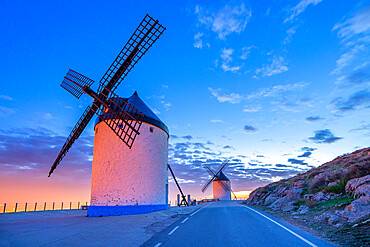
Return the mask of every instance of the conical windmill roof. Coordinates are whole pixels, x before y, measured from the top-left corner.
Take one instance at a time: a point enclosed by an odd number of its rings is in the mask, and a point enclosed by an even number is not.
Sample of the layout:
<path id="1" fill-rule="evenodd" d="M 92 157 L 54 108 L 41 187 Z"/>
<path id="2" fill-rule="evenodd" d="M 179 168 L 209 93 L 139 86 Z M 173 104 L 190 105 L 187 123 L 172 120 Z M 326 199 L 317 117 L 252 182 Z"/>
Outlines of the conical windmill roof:
<path id="1" fill-rule="evenodd" d="M 219 175 L 216 179 L 213 180 L 215 181 L 230 181 L 222 171 L 221 171 Z"/>
<path id="2" fill-rule="evenodd" d="M 169 135 L 169 131 L 168 128 L 159 118 L 141 99 L 138 95 L 136 91 L 135 91 L 133 95 L 131 97 L 127 98 L 123 98 L 126 102 L 143 114 L 144 116 L 143 122 L 150 124 L 162 129 L 163 130 Z M 95 122 L 95 126 L 102 121 L 98 116 Z"/>

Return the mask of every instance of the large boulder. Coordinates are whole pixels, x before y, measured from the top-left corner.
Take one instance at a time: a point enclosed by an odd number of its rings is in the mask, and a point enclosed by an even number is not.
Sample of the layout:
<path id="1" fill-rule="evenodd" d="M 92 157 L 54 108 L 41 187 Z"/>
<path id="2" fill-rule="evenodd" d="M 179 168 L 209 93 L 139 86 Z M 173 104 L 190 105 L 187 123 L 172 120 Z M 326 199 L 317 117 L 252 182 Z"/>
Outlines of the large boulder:
<path id="1" fill-rule="evenodd" d="M 298 189 L 289 189 L 285 190 L 285 196 L 278 198 L 270 205 L 270 208 L 283 210 L 284 211 L 290 211 L 296 208 L 293 204 L 294 204 L 294 202 L 301 198 L 301 195 L 303 191 L 304 190 L 300 188 Z"/>
<path id="2" fill-rule="evenodd" d="M 247 204 L 256 205 L 263 205 L 264 199 L 269 195 L 268 190 L 267 190 L 263 188 L 258 188 L 260 189 L 255 190 L 251 193 L 249 197 L 246 201 Z"/>
<path id="3" fill-rule="evenodd" d="M 356 222 L 362 219 L 370 216 L 370 196 L 366 195 L 367 196 L 362 196 L 348 205 L 342 213 L 342 214 L 346 219 L 347 217 L 348 222 Z"/>
<path id="4" fill-rule="evenodd" d="M 354 198 L 360 198 L 362 196 L 370 196 L 370 184 L 364 184 L 360 186 L 356 188 L 356 189 L 353 194 Z"/>
<path id="5" fill-rule="evenodd" d="M 321 223 L 326 223 L 326 222 L 331 225 L 334 225 L 335 227 L 339 227 L 343 225 L 343 223 L 347 220 L 336 213 L 330 212 L 326 212 L 324 213 L 314 217 L 315 221 Z"/>
<path id="6" fill-rule="evenodd" d="M 355 189 L 363 184 L 368 183 L 370 183 L 370 174 L 362 177 L 352 179 L 348 181 L 345 188 L 346 192 L 346 193 L 350 193 L 354 191 Z"/>

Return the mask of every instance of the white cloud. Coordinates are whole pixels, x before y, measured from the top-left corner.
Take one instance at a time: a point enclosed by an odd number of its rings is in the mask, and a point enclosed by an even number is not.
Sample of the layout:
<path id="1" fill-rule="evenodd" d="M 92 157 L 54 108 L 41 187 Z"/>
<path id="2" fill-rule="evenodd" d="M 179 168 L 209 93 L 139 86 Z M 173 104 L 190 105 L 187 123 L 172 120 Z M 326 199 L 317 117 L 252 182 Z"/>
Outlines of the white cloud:
<path id="1" fill-rule="evenodd" d="M 242 50 L 242 55 L 239 57 L 244 60 L 248 58 L 251 50 L 253 48 L 257 48 L 254 46 L 251 46 L 247 47 L 243 47 Z"/>
<path id="2" fill-rule="evenodd" d="M 161 102 L 166 110 L 167 110 L 173 105 L 171 103 L 163 101 L 161 101 Z"/>
<path id="3" fill-rule="evenodd" d="M 336 31 L 337 35 L 344 47 L 343 52 L 336 62 L 336 66 L 330 74 L 338 74 L 340 78 L 337 78 L 337 85 L 344 81 L 365 81 L 367 73 L 368 72 L 360 70 L 361 67 L 366 66 L 369 61 L 369 49 L 367 49 L 370 43 L 370 7 L 368 7 L 359 11 L 354 15 L 348 18 L 346 18 L 341 22 L 336 24 L 332 29 L 332 31 Z"/>
<path id="4" fill-rule="evenodd" d="M 241 68 L 241 66 L 231 66 L 227 64 L 222 64 L 221 67 L 224 71 L 228 72 L 229 71 L 234 73 L 235 72 L 239 71 Z"/>
<path id="5" fill-rule="evenodd" d="M 223 61 L 227 63 L 232 61 L 232 58 L 231 57 L 234 51 L 233 49 L 225 49 L 225 47 L 222 51 L 221 57 L 223 60 Z"/>
<path id="6" fill-rule="evenodd" d="M 155 114 L 158 115 L 160 114 L 160 110 L 159 112 L 158 110 L 154 108 L 152 109 Z"/>
<path id="7" fill-rule="evenodd" d="M 292 27 L 286 31 L 287 36 L 286 37 L 284 41 L 283 40 L 283 44 L 289 44 L 291 42 L 292 36 L 296 33 L 297 27 L 298 26 L 294 26 Z"/>
<path id="8" fill-rule="evenodd" d="M 267 97 L 277 97 L 282 95 L 283 93 L 296 90 L 305 87 L 310 84 L 303 82 L 299 82 L 292 84 L 278 85 L 268 88 L 263 88 L 258 91 L 258 92 L 250 94 L 247 98 L 250 99 L 260 98 Z"/>
<path id="9" fill-rule="evenodd" d="M 219 88 L 219 89 L 208 88 L 212 95 L 215 96 L 220 103 L 227 102 L 234 104 L 239 103 L 243 98 L 242 96 L 237 93 L 235 93 L 227 94 L 222 92 L 222 89 Z"/>
<path id="10" fill-rule="evenodd" d="M 12 97 L 5 95 L 0 95 L 0 99 L 2 99 L 11 101 L 14 99 Z"/>
<path id="11" fill-rule="evenodd" d="M 197 48 L 202 49 L 203 47 L 203 43 L 202 39 L 201 39 L 204 34 L 200 32 L 199 32 L 195 34 L 194 39 L 194 47 Z"/>
<path id="12" fill-rule="evenodd" d="M 236 72 L 240 70 L 242 66 L 232 66 L 228 63 L 232 62 L 232 56 L 234 52 L 234 50 L 232 49 L 224 49 L 226 48 L 222 49 L 221 56 L 222 62 L 221 67 L 224 71 Z"/>
<path id="13" fill-rule="evenodd" d="M 252 113 L 253 112 L 257 112 L 263 107 L 259 105 L 254 105 L 252 106 L 244 106 L 243 112 L 248 112 Z"/>
<path id="14" fill-rule="evenodd" d="M 337 23 L 333 28 L 332 31 L 338 30 L 338 36 L 342 41 L 346 41 L 350 38 L 356 35 L 363 34 L 368 34 L 370 30 L 370 7 L 369 7 L 357 13 L 354 17 L 353 17 L 341 23 Z"/>
<path id="15" fill-rule="evenodd" d="M 55 117 L 50 113 L 43 113 L 43 117 L 46 119 L 50 120 L 53 119 L 58 119 Z"/>
<path id="16" fill-rule="evenodd" d="M 345 53 L 344 52 L 336 62 L 336 68 L 331 72 L 334 73 L 339 73 L 342 69 L 350 64 L 355 59 L 357 54 L 366 47 L 363 46 L 365 45 L 357 45 L 355 46 Z"/>
<path id="17" fill-rule="evenodd" d="M 11 109 L 12 108 L 2 107 L 0 105 L 0 117 L 8 116 L 15 113 L 15 110 Z"/>
<path id="18" fill-rule="evenodd" d="M 301 0 L 296 6 L 292 8 L 288 11 L 290 15 L 289 17 L 284 20 L 284 24 L 285 23 L 292 20 L 300 14 L 311 4 L 316 5 L 322 1 L 323 0 Z"/>
<path id="19" fill-rule="evenodd" d="M 198 21 L 199 25 L 203 25 L 210 29 L 217 34 L 220 39 L 225 39 L 229 34 L 234 33 L 240 33 L 245 30 L 247 24 L 251 16 L 251 10 L 246 10 L 244 3 L 239 6 L 234 6 L 232 7 L 228 5 L 225 6 L 221 9 L 216 12 L 212 12 L 205 10 L 201 7 L 198 4 L 195 9 L 195 12 L 198 16 Z"/>
<path id="20" fill-rule="evenodd" d="M 288 67 L 287 67 L 283 57 L 279 56 L 273 58 L 270 64 L 266 64 L 260 68 L 255 71 L 256 74 L 262 74 L 262 76 L 270 76 L 288 71 Z"/>
<path id="21" fill-rule="evenodd" d="M 216 120 L 210 120 L 210 122 L 215 123 L 222 123 L 224 121 L 220 120 L 214 119 Z"/>
<path id="22" fill-rule="evenodd" d="M 266 11 L 265 15 L 268 16 L 270 14 L 270 10 L 272 9 L 268 8 Z"/>

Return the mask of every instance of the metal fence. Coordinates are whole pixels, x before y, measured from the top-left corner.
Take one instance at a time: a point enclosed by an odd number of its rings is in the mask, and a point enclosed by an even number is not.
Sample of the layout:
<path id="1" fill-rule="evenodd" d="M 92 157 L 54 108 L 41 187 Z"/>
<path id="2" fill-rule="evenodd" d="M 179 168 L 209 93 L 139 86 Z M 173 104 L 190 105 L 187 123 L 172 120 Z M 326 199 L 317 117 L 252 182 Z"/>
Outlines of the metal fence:
<path id="1" fill-rule="evenodd" d="M 81 209 L 81 207 L 86 205 L 87 206 L 90 204 L 86 201 L 87 202 L 47 202 L 37 203 L 39 202 L 31 203 L 26 202 L 24 203 L 6 203 L 0 204 L 0 213 L 24 212 L 35 211 L 57 210 L 59 210 Z"/>

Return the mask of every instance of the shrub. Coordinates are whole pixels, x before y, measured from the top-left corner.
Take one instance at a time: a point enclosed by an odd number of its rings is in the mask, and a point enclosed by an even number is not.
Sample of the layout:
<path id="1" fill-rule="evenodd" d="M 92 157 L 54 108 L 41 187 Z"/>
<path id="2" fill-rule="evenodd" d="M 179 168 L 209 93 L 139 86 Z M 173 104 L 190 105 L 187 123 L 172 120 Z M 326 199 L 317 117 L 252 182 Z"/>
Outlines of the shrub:
<path id="1" fill-rule="evenodd" d="M 315 179 L 315 178 L 309 183 L 308 187 L 308 191 L 309 193 L 313 193 L 321 190 L 322 187 L 326 185 L 326 181 L 325 177 L 322 176 L 322 177 Z"/>
<path id="2" fill-rule="evenodd" d="M 325 201 L 319 204 L 315 207 L 315 211 L 324 210 L 330 209 L 331 208 L 335 206 L 338 207 L 342 207 L 350 204 L 354 199 L 353 197 L 344 196 L 342 197 L 336 198 L 331 200 Z"/>
<path id="3" fill-rule="evenodd" d="M 365 176 L 365 175 L 369 174 L 370 164 L 365 162 L 364 164 L 357 164 L 350 167 L 344 174 L 344 178 L 348 180 L 353 179 L 351 178 L 356 178 Z"/>
<path id="4" fill-rule="evenodd" d="M 293 204 L 293 205 L 298 207 L 302 205 L 306 205 L 306 201 L 303 199 L 298 199 L 300 200 L 296 200 Z"/>
<path id="5" fill-rule="evenodd" d="M 326 193 L 345 194 L 345 187 L 348 181 L 348 179 L 341 179 L 338 183 L 338 184 L 332 186 L 328 186 L 323 189 L 323 192 Z"/>

